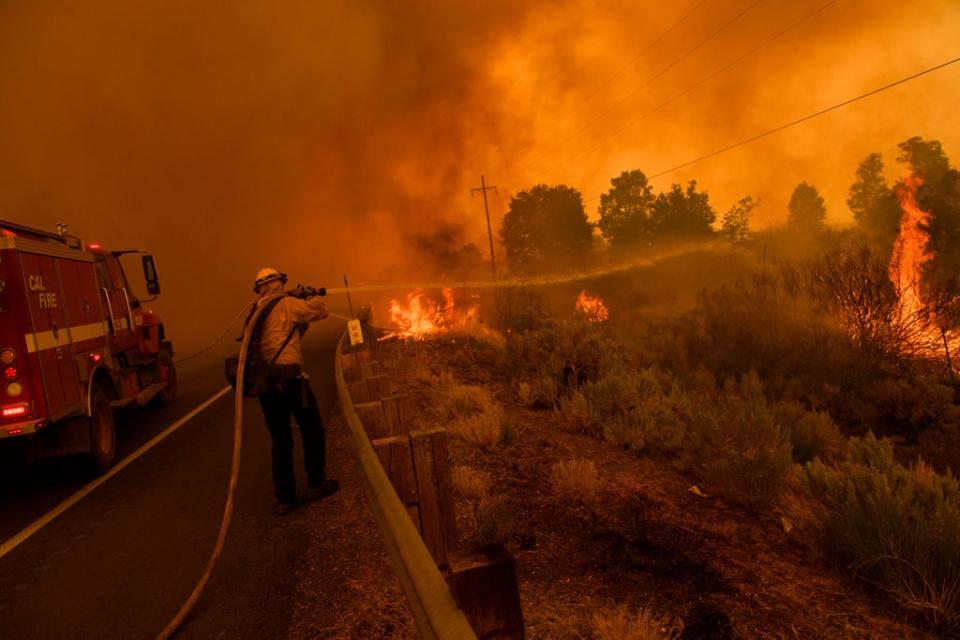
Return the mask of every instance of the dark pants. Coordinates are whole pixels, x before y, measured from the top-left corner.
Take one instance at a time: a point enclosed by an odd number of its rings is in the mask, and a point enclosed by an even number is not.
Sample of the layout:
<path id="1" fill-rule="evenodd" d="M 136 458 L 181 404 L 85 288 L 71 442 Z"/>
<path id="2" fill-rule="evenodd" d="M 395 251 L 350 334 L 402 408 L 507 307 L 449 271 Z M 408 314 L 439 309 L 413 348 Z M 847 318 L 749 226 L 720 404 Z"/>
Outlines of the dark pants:
<path id="1" fill-rule="evenodd" d="M 282 503 L 295 503 L 295 482 L 293 464 L 293 443 L 291 423 L 291 415 L 297 420 L 303 443 L 304 461 L 309 487 L 319 487 L 325 482 L 325 432 L 314 395 L 307 380 L 299 377 L 291 376 L 288 371 L 286 375 L 281 375 L 271 384 L 271 388 L 259 397 L 265 420 L 272 438 L 272 469 L 276 500 Z"/>

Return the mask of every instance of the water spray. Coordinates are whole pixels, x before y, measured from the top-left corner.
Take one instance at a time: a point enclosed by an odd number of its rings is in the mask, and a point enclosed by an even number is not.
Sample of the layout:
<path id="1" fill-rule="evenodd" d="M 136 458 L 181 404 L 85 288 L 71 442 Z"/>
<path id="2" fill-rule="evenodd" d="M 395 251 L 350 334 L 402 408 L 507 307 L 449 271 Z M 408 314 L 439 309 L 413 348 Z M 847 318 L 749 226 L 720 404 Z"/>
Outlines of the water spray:
<path id="1" fill-rule="evenodd" d="M 692 248 L 678 249 L 661 254 L 656 257 L 631 261 L 603 269 L 548 275 L 523 277 L 493 280 L 465 281 L 448 281 L 408 283 L 380 284 L 330 288 L 326 290 L 329 295 L 419 289 L 477 289 L 545 286 L 575 282 L 625 272 L 636 268 L 652 266 L 663 260 L 718 246 L 713 243 Z"/>
<path id="2" fill-rule="evenodd" d="M 200 599 L 221 556 L 232 519 L 239 476 L 242 446 L 242 428 L 245 366 L 253 330 L 267 305 L 254 306 L 256 302 L 247 303 L 215 340 L 199 351 L 177 361 L 180 362 L 194 358 L 208 351 L 221 341 L 238 319 L 253 309 L 245 325 L 240 346 L 234 404 L 233 444 L 231 470 L 224 510 L 216 542 L 210 557 L 194 589 L 170 622 L 157 636 L 157 640 L 167 640 L 175 634 Z M 500 280 L 371 285 L 325 289 L 321 288 L 299 287 L 293 291 L 271 296 L 268 300 L 289 295 L 304 297 L 308 296 L 332 294 L 345 294 L 349 297 L 352 292 L 392 291 L 406 289 L 453 288 L 476 289 L 502 287 L 545 286 L 579 281 L 626 271 L 634 268 L 653 265 L 661 260 L 689 253 L 695 249 L 687 249 L 665 253 L 655 258 L 639 260 L 600 270 L 548 276 L 541 276 Z M 353 318 L 330 312 L 329 316 L 348 321 Z"/>

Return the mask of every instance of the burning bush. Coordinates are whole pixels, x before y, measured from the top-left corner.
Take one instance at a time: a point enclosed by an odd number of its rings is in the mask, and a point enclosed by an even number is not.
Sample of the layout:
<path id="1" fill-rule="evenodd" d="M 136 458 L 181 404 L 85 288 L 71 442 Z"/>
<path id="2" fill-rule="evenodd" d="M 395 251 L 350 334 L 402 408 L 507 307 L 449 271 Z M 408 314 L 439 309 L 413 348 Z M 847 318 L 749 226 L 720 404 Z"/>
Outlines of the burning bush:
<path id="1" fill-rule="evenodd" d="M 826 508 L 822 518 L 827 543 L 859 574 L 888 590 L 903 606 L 920 612 L 949 633 L 960 629 L 960 484 L 952 475 L 938 475 L 921 461 L 907 469 L 895 461 L 892 446 L 886 441 L 870 436 L 848 442 L 845 460 L 835 467 L 815 460 L 804 468 L 803 478 L 810 491 Z"/>

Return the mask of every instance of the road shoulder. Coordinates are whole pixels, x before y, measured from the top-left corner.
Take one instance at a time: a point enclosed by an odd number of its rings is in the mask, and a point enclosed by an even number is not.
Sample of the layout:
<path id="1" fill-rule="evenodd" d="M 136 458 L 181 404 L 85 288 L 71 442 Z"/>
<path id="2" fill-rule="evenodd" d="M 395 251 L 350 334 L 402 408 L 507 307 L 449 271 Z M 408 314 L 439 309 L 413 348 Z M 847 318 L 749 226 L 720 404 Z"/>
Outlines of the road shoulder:
<path id="1" fill-rule="evenodd" d="M 301 516 L 307 519 L 309 542 L 298 585 L 297 602 L 287 637 L 292 639 L 307 638 L 343 639 L 364 638 L 399 639 L 417 638 L 415 625 L 366 500 L 361 476 L 351 449 L 348 434 L 340 416 L 334 416 L 327 425 L 328 473 L 342 484 L 338 494 L 307 506 Z"/>

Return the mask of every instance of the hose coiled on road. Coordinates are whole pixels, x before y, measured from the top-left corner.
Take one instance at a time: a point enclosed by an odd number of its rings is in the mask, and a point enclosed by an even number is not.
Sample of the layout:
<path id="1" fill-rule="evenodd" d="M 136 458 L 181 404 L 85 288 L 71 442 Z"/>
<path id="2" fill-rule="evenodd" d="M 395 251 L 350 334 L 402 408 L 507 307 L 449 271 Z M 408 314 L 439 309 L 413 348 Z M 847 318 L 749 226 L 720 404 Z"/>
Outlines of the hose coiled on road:
<path id="1" fill-rule="evenodd" d="M 234 408 L 234 433 L 231 472 L 224 511 L 216 543 L 206 566 L 192 592 L 175 616 L 157 636 L 157 640 L 166 640 L 174 635 L 199 600 L 222 554 L 227 534 L 231 523 L 240 469 L 242 438 L 242 423 L 244 395 L 243 390 L 244 371 L 253 328 L 267 305 L 261 305 L 252 315 L 244 330 L 240 348 Z"/>

